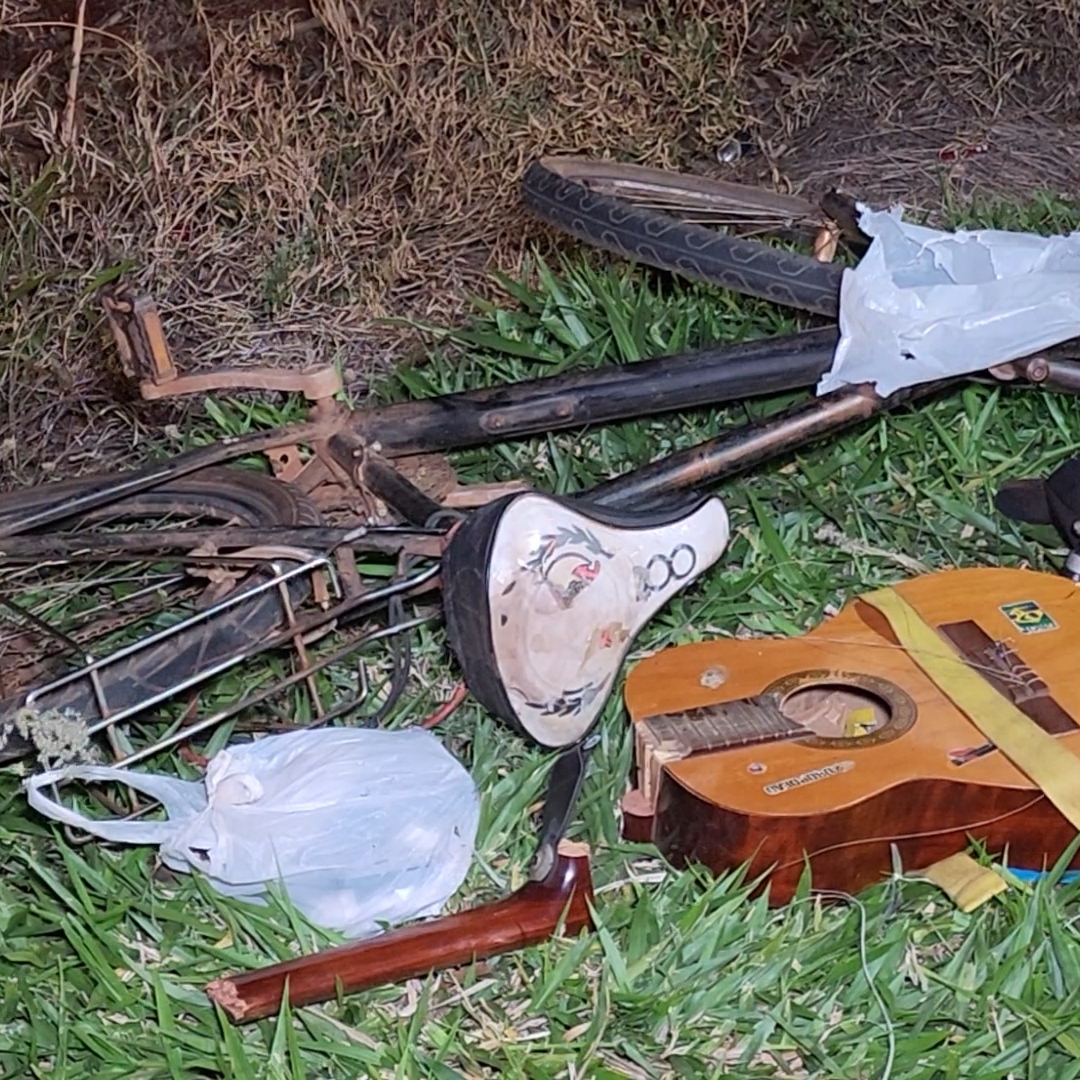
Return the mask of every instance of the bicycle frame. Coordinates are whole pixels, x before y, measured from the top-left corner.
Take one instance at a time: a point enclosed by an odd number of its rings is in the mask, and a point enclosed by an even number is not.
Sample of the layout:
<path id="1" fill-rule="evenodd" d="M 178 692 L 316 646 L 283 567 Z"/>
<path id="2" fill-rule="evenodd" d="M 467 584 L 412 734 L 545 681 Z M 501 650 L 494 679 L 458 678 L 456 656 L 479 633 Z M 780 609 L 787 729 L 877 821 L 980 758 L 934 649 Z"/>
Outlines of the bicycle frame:
<path id="1" fill-rule="evenodd" d="M 331 368 L 281 376 L 276 385 L 304 393 L 311 402 L 309 421 L 265 433 L 223 439 L 210 446 L 176 455 L 165 463 L 102 479 L 101 486 L 33 513 L 6 519 L 0 511 L 0 538 L 17 537 L 201 469 L 257 453 L 266 454 L 274 474 L 330 508 L 360 499 L 370 511 L 379 498 L 413 526 L 426 526 L 432 513 L 474 507 L 525 485 L 459 485 L 448 466 L 432 463 L 429 456 L 489 443 L 808 388 L 829 368 L 839 333 L 834 326 L 732 345 L 524 381 L 495 388 L 451 394 L 369 410 L 346 409 L 334 399 L 342 384 Z M 600 486 L 594 494 L 608 505 L 617 505 L 616 489 L 634 499 L 660 498 L 726 477 L 910 399 L 916 390 L 883 400 L 866 387 L 855 387 L 808 401 L 768 421 L 736 429 L 709 442 Z M 142 394 L 153 399 L 225 386 L 266 389 L 266 371 L 230 369 L 193 377 L 179 377 L 153 304 L 147 298 L 133 299 L 123 285 L 105 292 L 105 305 L 126 371 L 140 373 Z M 1080 342 L 1072 342 L 992 371 L 1000 381 L 1023 381 L 1074 392 L 1080 388 Z M 432 484 L 423 477 L 425 466 L 442 481 Z M 410 536 L 401 536 L 401 550 L 410 550 Z M 307 445 L 313 452 L 306 459 L 299 448 Z M 697 453 L 697 467 L 686 468 Z"/>
<path id="2" fill-rule="evenodd" d="M 377 410 L 349 410 L 335 400 L 341 382 L 326 369 L 264 381 L 265 372 L 227 370 L 189 378 L 178 374 L 152 301 L 130 299 L 122 287 L 106 293 L 106 310 L 127 370 L 141 374 L 144 397 L 160 397 L 221 387 L 294 389 L 311 400 L 310 420 L 271 432 L 227 439 L 122 476 L 103 477 L 99 485 L 30 513 L 0 516 L 1 557 L 8 562 L 84 556 L 97 560 L 174 552 L 186 559 L 226 562 L 255 543 L 313 549 L 334 560 L 340 600 L 306 621 L 294 617 L 283 592 L 290 625 L 228 658 L 228 667 L 279 644 L 296 644 L 301 663 L 293 682 L 309 677 L 313 669 L 301 649 L 302 635 L 375 601 L 356 574 L 352 552 L 364 549 L 439 560 L 449 526 L 465 511 L 526 485 L 463 485 L 431 456 L 468 446 L 799 389 L 810 387 L 830 366 L 838 330 L 830 327 L 685 354 L 524 381 L 507 386 L 401 403 Z M 258 452 L 266 454 L 274 473 L 329 508 L 363 506 L 367 522 L 354 528 L 244 530 L 230 528 L 168 533 L 150 529 L 114 535 L 73 536 L 25 535 L 190 473 Z M 854 387 L 802 402 L 763 422 L 748 424 L 577 494 L 583 506 L 623 510 L 646 509 L 725 478 L 881 412 L 965 380 L 918 386 L 883 400 L 868 387 Z M 1080 387 L 1079 343 L 1073 342 L 992 371 L 998 380 L 1031 382 L 1076 392 Z M 395 595 L 437 587 L 437 567 L 404 582 Z M 94 680 L 105 661 L 97 657 L 77 673 L 91 680 L 100 703 L 103 699 Z M 209 726 L 259 700 L 250 696 L 198 726 Z M 102 728 L 108 729 L 127 712 L 102 705 Z M 381 521 L 374 509 L 380 499 L 398 520 Z M 276 566 L 273 584 L 280 587 L 288 571 Z M 213 554 L 189 554 L 209 542 Z M 201 671 L 184 688 L 210 677 Z"/>

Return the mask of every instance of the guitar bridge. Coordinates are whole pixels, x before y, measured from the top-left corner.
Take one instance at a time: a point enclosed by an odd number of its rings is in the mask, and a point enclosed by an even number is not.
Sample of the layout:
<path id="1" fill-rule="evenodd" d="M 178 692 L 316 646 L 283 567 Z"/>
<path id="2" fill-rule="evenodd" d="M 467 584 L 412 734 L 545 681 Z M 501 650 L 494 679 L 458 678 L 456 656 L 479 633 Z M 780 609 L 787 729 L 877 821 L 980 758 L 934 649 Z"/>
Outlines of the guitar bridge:
<path id="1" fill-rule="evenodd" d="M 1045 682 L 1018 655 L 1006 642 L 993 639 L 971 620 L 938 627 L 940 631 L 952 643 L 967 663 L 1008 700 L 1049 734 L 1058 735 L 1075 730 L 1078 725 L 1071 715 L 1053 698 Z M 961 766 L 994 752 L 998 748 L 992 743 L 988 742 L 951 751 L 948 756 L 951 764 Z"/>

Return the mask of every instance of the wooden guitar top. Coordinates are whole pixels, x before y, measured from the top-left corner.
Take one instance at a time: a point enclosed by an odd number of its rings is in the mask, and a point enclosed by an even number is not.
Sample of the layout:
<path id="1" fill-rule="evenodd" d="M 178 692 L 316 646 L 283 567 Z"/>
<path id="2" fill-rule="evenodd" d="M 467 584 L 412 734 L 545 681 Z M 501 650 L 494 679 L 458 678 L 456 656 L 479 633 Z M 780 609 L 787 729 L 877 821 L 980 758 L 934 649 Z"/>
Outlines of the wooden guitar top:
<path id="1" fill-rule="evenodd" d="M 787 718 L 803 722 L 825 700 L 806 737 L 696 750 L 690 757 L 662 749 L 657 761 L 669 778 L 704 802 L 749 815 L 789 816 L 826 814 L 917 778 L 1021 790 L 1034 787 L 929 680 L 894 638 L 879 612 L 857 599 L 800 638 L 722 639 L 668 648 L 638 663 L 628 675 L 624 698 L 640 737 L 658 716 L 672 729 L 692 733 L 720 704 L 744 701 L 743 714 L 773 701 Z M 1080 649 L 1080 587 L 1063 577 L 1026 570 L 979 568 L 946 571 L 913 578 L 892 587 L 1021 709 L 1080 757 Z"/>

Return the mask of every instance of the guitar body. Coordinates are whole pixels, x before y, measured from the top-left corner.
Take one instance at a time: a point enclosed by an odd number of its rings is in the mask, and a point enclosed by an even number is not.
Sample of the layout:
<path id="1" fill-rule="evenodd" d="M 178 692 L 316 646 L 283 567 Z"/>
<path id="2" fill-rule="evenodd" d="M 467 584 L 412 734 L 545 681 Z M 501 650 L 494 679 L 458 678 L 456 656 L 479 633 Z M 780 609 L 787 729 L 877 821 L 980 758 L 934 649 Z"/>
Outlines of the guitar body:
<path id="1" fill-rule="evenodd" d="M 624 800 L 624 830 L 630 838 L 654 842 L 673 864 L 701 863 L 717 872 L 748 864 L 749 876 L 768 886 L 771 904 L 789 901 L 808 862 L 813 889 L 855 891 L 881 880 L 892 869 L 894 845 L 907 872 L 921 869 L 980 840 L 1014 866 L 1041 869 L 1059 857 L 1077 832 L 1028 777 L 1014 767 L 910 657 L 878 610 L 858 599 L 801 638 L 718 640 L 668 648 L 638 663 L 629 673 L 624 696 L 635 730 L 637 785 Z M 1080 758 L 1080 587 L 1063 577 L 1030 571 L 976 568 L 928 574 L 892 588 L 1003 696 Z"/>

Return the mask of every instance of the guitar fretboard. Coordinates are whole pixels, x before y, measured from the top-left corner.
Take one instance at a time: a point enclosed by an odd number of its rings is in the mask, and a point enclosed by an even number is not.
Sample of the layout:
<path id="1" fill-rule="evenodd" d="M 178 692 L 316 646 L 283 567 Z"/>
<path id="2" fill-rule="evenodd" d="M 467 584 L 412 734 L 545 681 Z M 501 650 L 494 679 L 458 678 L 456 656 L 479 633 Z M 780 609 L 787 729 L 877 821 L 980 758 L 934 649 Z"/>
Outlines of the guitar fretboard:
<path id="1" fill-rule="evenodd" d="M 806 728 L 783 716 L 773 696 L 760 696 L 651 717 L 640 723 L 641 733 L 655 750 L 680 757 L 700 752 L 806 736 Z"/>

